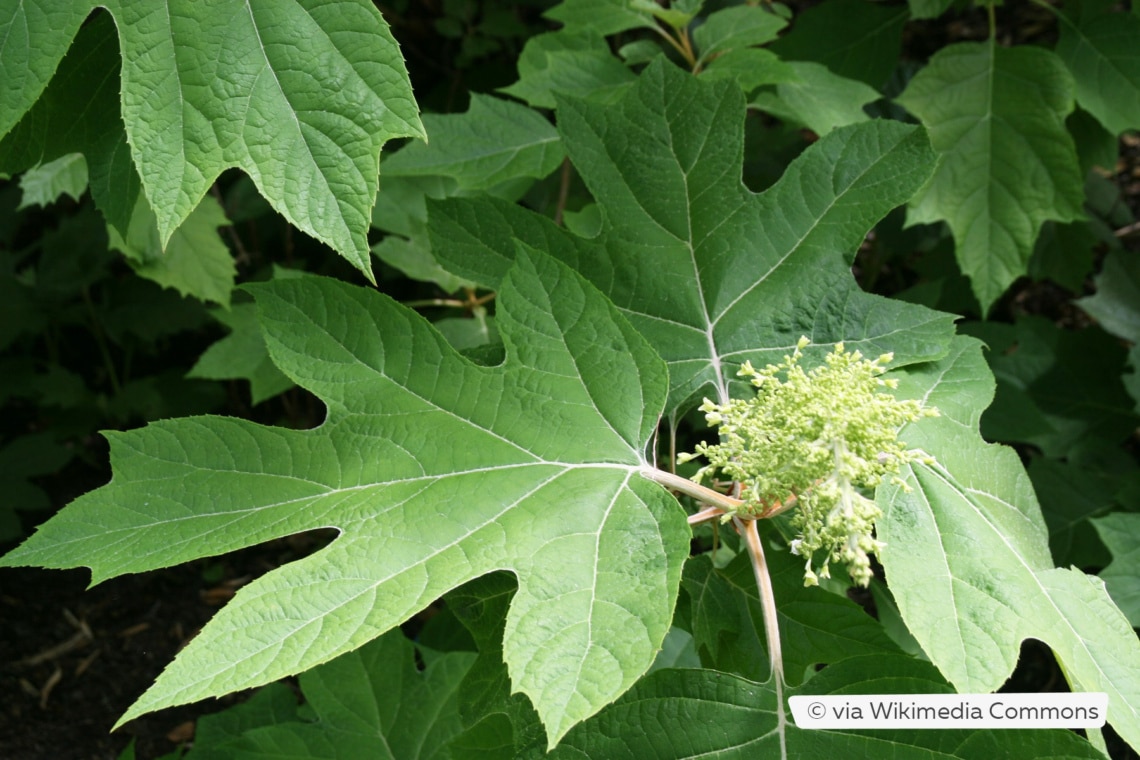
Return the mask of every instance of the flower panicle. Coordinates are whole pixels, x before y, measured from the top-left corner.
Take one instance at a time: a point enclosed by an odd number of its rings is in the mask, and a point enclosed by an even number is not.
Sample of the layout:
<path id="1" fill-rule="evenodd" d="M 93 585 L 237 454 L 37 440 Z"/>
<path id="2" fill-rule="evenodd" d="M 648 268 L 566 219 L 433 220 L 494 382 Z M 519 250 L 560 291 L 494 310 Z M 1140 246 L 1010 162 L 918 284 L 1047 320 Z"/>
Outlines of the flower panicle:
<path id="1" fill-rule="evenodd" d="M 797 508 L 791 523 L 800 533 L 792 543 L 792 552 L 806 558 L 805 583 L 810 586 L 829 576 L 829 562 L 845 562 L 854 581 L 866 586 L 871 578 L 870 556 L 884 546 L 874 538 L 874 524 L 882 512 L 866 493 L 886 481 L 909 489 L 900 474 L 905 463 L 933 461 L 927 453 L 909 448 L 897 437 L 902 426 L 939 413 L 917 400 L 896 398 L 897 378 L 882 378 L 894 356 L 887 352 L 872 360 L 838 342 L 822 363 L 805 372 L 800 362 L 811 340 L 803 336 L 781 362 L 758 369 L 746 360 L 736 374 L 747 379 L 755 389 L 755 397 L 718 403 L 706 398 L 700 406 L 709 425 L 718 428 L 719 443 L 701 442 L 693 452 L 679 455 L 678 464 L 702 457 L 708 462 L 692 477 L 699 482 L 713 477 L 737 482 L 743 503 L 734 514 L 748 520 L 767 516 L 793 502 Z M 815 554 L 823 553 L 822 563 L 815 563 Z"/>

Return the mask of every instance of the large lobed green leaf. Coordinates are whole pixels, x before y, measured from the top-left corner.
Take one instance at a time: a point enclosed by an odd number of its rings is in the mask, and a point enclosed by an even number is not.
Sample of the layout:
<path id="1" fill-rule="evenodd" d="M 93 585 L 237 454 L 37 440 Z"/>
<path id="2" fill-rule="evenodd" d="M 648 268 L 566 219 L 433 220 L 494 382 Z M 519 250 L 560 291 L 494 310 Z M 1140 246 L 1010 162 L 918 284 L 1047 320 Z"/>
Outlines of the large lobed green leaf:
<path id="1" fill-rule="evenodd" d="M 275 570 L 242 589 L 119 721 L 153 710 L 261 684 L 313 666 L 365 644 L 460 584 L 494 570 L 509 569 L 520 584 L 507 618 L 503 647 L 514 690 L 526 692 L 543 719 L 551 745 L 575 724 L 618 697 L 650 666 L 670 624 L 689 536 L 683 513 L 671 496 L 638 474 L 668 391 L 665 365 L 604 297 L 562 264 L 534 251 L 522 250 L 501 286 L 497 322 L 508 352 L 501 367 L 481 367 L 461 358 L 424 319 L 374 292 L 319 278 L 279 280 L 252 287 L 271 356 L 280 369 L 326 402 L 329 417 L 318 429 L 294 432 L 216 416 L 166 421 L 132 432 L 110 434 L 114 479 L 62 511 L 0 565 L 91 566 L 94 582 L 236 549 L 313 528 L 336 527 L 341 535 L 317 554 Z"/>
<path id="2" fill-rule="evenodd" d="M 926 189 L 912 201 L 907 223 L 930 223 L 946 220 L 955 238 L 957 259 L 984 311 L 988 309 L 1016 277 L 1023 275 L 1041 226 L 1047 220 L 1070 221 L 1082 217 L 1083 184 L 1074 143 L 1063 122 L 1074 107 L 1072 79 L 1057 55 L 1037 47 L 1002 48 L 992 40 L 984 43 L 960 43 L 941 49 L 909 84 L 897 101 L 920 118 L 942 160 Z"/>
<path id="3" fill-rule="evenodd" d="M 1131 745 L 1140 747 L 1140 643 L 1128 621 L 1111 600 L 1101 580 L 1074 569 L 1054 568 L 1046 527 L 1025 470 L 1013 449 L 985 443 L 977 431 L 979 416 L 993 396 L 994 383 L 985 366 L 978 340 L 961 336 L 946 359 L 912 368 L 900 378 L 900 393 L 939 408 L 941 417 L 907 425 L 900 434 L 908 445 L 925 450 L 938 460 L 933 464 L 910 464 L 906 469 L 910 492 L 896 486 L 880 486 L 879 499 L 886 515 L 877 523 L 877 536 L 887 544 L 880 557 L 903 619 L 931 660 L 960 692 L 990 692 L 1000 687 L 1015 667 L 1021 642 L 1030 636 L 1051 646 L 1074 690 L 1108 693 L 1108 720 Z"/>
<path id="4" fill-rule="evenodd" d="M 893 350 L 898 365 L 942 356 L 952 331 L 952 316 L 861 292 L 850 271 L 851 259 L 869 228 L 891 209 L 906 202 L 928 176 L 934 157 L 921 130 L 895 123 L 873 122 L 833 131 L 792 163 L 779 183 L 758 197 L 741 183 L 745 102 L 740 90 L 729 82 L 706 82 L 658 60 L 614 106 L 567 98 L 559 100 L 559 127 L 566 149 L 603 213 L 601 232 L 592 239 L 582 239 L 517 206 L 488 199 L 453 199 L 429 203 L 429 230 L 435 255 L 451 272 L 495 288 L 513 259 L 516 238 L 568 262 L 606 293 L 670 365 L 669 413 L 677 413 L 705 395 L 727 397 L 736 368 L 746 360 L 762 365 L 788 354 L 804 334 L 822 351 L 840 339 L 872 356 Z"/>
<path id="5" fill-rule="evenodd" d="M 553 760 L 639 760 L 646 758 L 665 760 L 712 758 L 719 760 L 874 757 L 901 760 L 973 760 L 977 758 L 1102 758 L 1098 751 L 1075 733 L 1057 730 L 806 730 L 785 719 L 777 707 L 778 693 L 772 682 L 762 684 L 713 670 L 666 670 L 652 673 L 614 705 L 572 731 L 549 757 Z M 805 695 L 950 693 L 951 689 L 928 663 L 896 655 L 856 656 L 829 667 L 791 694 Z"/>
<path id="6" fill-rule="evenodd" d="M 121 56 L 121 116 L 127 140 L 119 144 L 121 170 L 126 143 L 146 196 L 157 222 L 160 242 L 164 247 L 222 171 L 235 166 L 249 174 L 267 200 L 295 226 L 329 244 L 371 277 L 366 233 L 376 193 L 380 146 L 393 137 L 424 136 L 400 52 L 378 10 L 367 0 L 214 0 L 205 3 L 192 0 L 69 0 L 27 4 L 28 12 L 1 19 L 10 32 L 0 50 L 0 64 L 6 72 L 20 54 L 30 60 L 29 76 L 7 78 L 2 91 L 0 131 L 2 136 L 37 98 L 49 73 L 57 68 L 82 19 L 102 5 L 114 16 Z M 117 114 L 91 113 L 93 123 L 76 125 L 73 101 L 69 118 L 49 121 L 38 116 L 34 107 L 16 128 L 24 142 L 48 144 L 77 129 L 99 134 L 101 156 L 115 153 L 106 144 L 118 131 Z M 99 87 L 118 78 L 113 64 L 103 63 L 76 76 Z M 44 39 L 38 48 L 16 42 Z M 127 199 L 126 214 L 133 208 L 133 199 Z"/>

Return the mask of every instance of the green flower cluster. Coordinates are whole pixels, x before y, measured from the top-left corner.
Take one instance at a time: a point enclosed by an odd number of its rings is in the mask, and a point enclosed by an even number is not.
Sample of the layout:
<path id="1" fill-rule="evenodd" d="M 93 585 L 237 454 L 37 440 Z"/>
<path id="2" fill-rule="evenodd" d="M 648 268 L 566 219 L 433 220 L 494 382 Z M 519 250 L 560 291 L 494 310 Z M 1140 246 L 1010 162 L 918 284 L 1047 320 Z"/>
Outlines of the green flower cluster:
<path id="1" fill-rule="evenodd" d="M 892 481 L 906 487 L 898 475 L 902 463 L 932 460 L 923 452 L 908 449 L 897 437 L 903 424 L 939 413 L 915 400 L 901 400 L 881 389 L 896 387 L 897 381 L 880 377 L 893 354 L 867 361 L 860 352 L 846 352 L 841 342 L 822 364 L 806 373 L 798 363 L 810 341 L 805 337 L 782 363 L 757 370 L 746 362 L 737 374 L 749 378 L 757 390 L 755 398 L 718 404 L 706 399 L 701 407 L 710 425 L 718 426 L 721 442 L 713 445 L 702 442 L 693 453 L 679 456 L 681 463 L 702 455 L 709 461 L 692 479 L 718 477 L 739 484 L 739 497 L 744 502 L 734 514 L 747 519 L 770 517 L 798 503 L 793 525 L 801 534 L 791 545 L 793 552 L 806 558 L 805 585 L 817 585 L 819 576 L 829 577 L 829 561 L 846 562 L 853 581 L 866 587 L 872 575 L 868 555 L 883 547 L 873 536 L 874 523 L 882 512 L 867 494 L 890 476 Z M 818 550 L 827 553 L 820 567 L 813 569 L 813 556 Z"/>

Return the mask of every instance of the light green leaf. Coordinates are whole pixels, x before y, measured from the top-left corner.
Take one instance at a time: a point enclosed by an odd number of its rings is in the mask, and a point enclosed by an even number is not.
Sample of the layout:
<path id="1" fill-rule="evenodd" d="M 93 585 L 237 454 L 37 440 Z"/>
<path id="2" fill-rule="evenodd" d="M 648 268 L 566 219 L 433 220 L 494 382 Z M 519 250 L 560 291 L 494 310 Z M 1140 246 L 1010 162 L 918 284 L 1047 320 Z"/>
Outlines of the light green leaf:
<path id="1" fill-rule="evenodd" d="M 789 684 L 798 685 L 814 672 L 814 665 L 832 663 L 855 655 L 895 653 L 898 649 L 876 621 L 850 600 L 817 587 L 806 588 L 803 582 L 804 562 L 787 552 L 768 548 L 766 554 L 774 588 L 786 678 Z M 710 666 L 718 670 L 735 673 L 758 680 L 769 678 L 768 648 L 765 640 L 762 606 L 749 556 L 741 552 L 723 569 L 715 570 L 708 554 L 692 558 L 686 563 L 682 583 L 690 599 L 693 634 L 697 644 L 708 651 Z"/>
<path id="2" fill-rule="evenodd" d="M 821 64 L 795 61 L 787 63 L 795 75 L 792 80 L 778 82 L 773 93 L 761 92 L 749 104 L 784 120 L 805 126 L 820 136 L 838 127 L 864 122 L 869 118 L 863 110 L 864 106 L 881 98 L 880 93 L 864 83 L 835 75 Z"/>
<path id="3" fill-rule="evenodd" d="M 268 201 L 295 226 L 333 247 L 371 278 L 366 234 L 370 209 L 375 196 L 380 148 L 387 140 L 401 136 L 423 137 L 402 57 L 380 13 L 367 0 L 293 0 L 253 5 L 235 0 L 203 3 L 192 0 L 67 0 L 71 14 L 86 16 L 100 4 L 111 10 L 123 54 L 121 112 L 133 159 L 157 221 L 160 242 L 164 247 L 195 209 L 219 173 L 234 166 L 248 173 Z M 34 38 L 46 33 L 47 18 L 35 18 Z M 104 79 L 114 72 L 108 68 L 89 71 L 87 78 Z M 103 116 L 89 128 L 110 131 L 111 120 Z M 34 132 L 55 128 L 41 120 L 29 126 Z M 66 126 L 75 123 L 73 103 Z"/>
<path id="4" fill-rule="evenodd" d="M 249 380 L 252 404 L 257 404 L 292 387 L 294 382 L 283 374 L 272 362 L 256 319 L 256 307 L 252 304 L 236 304 L 229 308 L 212 310 L 212 316 L 227 327 L 232 333 L 210 346 L 199 358 L 185 377 L 217 380 L 234 379 Z"/>
<path id="5" fill-rule="evenodd" d="M 433 659 L 421 672 L 417 667 L 413 645 L 396 629 L 356 650 L 302 674 L 298 680 L 312 718 L 277 721 L 244 729 L 239 738 L 221 746 L 234 757 L 255 758 L 305 757 L 338 760 L 365 758 L 380 760 L 412 760 L 438 757 L 442 747 L 461 729 L 456 700 L 456 690 L 475 657 L 473 653 L 448 653 Z"/>
<path id="6" fill-rule="evenodd" d="M 1045 220 L 1070 221 L 1080 218 L 1083 185 L 1074 144 L 1063 123 L 1073 108 L 1073 81 L 1056 55 L 1040 47 L 1005 48 L 989 43 L 961 43 L 942 48 L 912 80 L 898 102 L 920 118 L 942 160 L 926 189 L 911 202 L 907 224 L 947 221 L 954 235 L 958 263 L 986 311 L 1015 278 L 1024 274 L 1039 230 Z"/>
<path id="7" fill-rule="evenodd" d="M 889 5 L 861 0 L 831 0 L 806 9 L 796 17 L 793 28 L 768 48 L 786 60 L 813 61 L 824 65 L 835 74 L 860 81 L 874 88 L 880 88 L 885 84 L 898 62 L 904 25 L 910 15 L 902 5 Z"/>
<path id="8" fill-rule="evenodd" d="M 1093 114 L 1112 134 L 1117 135 L 1127 130 L 1140 128 L 1140 17 L 1126 13 L 1083 14 L 1076 22 L 1065 13 L 1057 13 L 1060 31 L 1056 52 L 1071 72 L 1076 84 L 1076 98 L 1081 107 Z"/>
<path id="9" fill-rule="evenodd" d="M 1091 520 L 1101 539 L 1113 554 L 1113 561 L 1099 574 L 1113 600 L 1125 614 L 1133 627 L 1140 627 L 1140 545 L 1136 540 L 1140 532 L 1140 514 L 1118 512 Z"/>
<path id="10" fill-rule="evenodd" d="M 1133 343 L 1140 343 L 1140 258 L 1135 251 L 1121 249 L 1111 251 L 1104 260 L 1102 271 L 1094 279 L 1096 294 L 1075 300 L 1080 307 L 1097 320 L 1106 331 Z"/>
<path id="11" fill-rule="evenodd" d="M 518 177 L 542 178 L 554 171 L 565 157 L 557 132 L 552 124 L 540 114 L 519 104 L 485 95 L 473 94 L 467 113 L 452 115 L 425 115 L 423 119 L 429 143 L 412 143 L 384 161 L 383 177 L 442 175 L 454 178 L 460 190 L 485 190 Z"/>
<path id="12" fill-rule="evenodd" d="M 875 122 L 835 131 L 805 151 L 776 186 L 757 197 L 741 183 L 744 99 L 731 82 L 708 83 L 663 62 L 654 62 L 618 105 L 607 106 L 571 99 L 559 101 L 559 128 L 568 152 L 604 215 L 601 233 L 588 241 L 569 234 L 548 220 L 513 205 L 482 199 L 452 199 L 428 204 L 433 251 L 448 270 L 494 289 L 510 265 L 516 238 L 568 262 L 605 292 L 669 363 L 671 386 L 668 409 L 671 414 L 700 401 L 701 395 L 727 397 L 738 366 L 748 359 L 758 366 L 781 359 L 806 334 L 820 355 L 839 339 L 873 357 L 894 350 L 898 364 L 940 357 L 951 333 L 951 316 L 862 293 L 850 273 L 850 258 L 869 228 L 892 208 L 905 202 L 927 177 L 933 157 L 922 131 L 896 123 Z"/>
<path id="13" fill-rule="evenodd" d="M 313 528 L 336 526 L 342 535 L 322 551 L 264 575 L 238 592 L 121 719 L 279 679 L 355 649 L 402 622 L 450 589 L 493 570 L 510 569 L 520 584 L 506 620 L 503 649 L 514 689 L 527 694 L 542 717 L 550 743 L 621 694 L 650 666 L 669 626 L 690 536 L 682 510 L 668 494 L 639 475 L 667 392 L 666 368 L 643 339 L 599 292 L 563 265 L 530 249 L 522 249 L 500 288 L 496 318 L 508 354 L 500 366 L 482 368 L 462 358 L 423 319 L 376 292 L 320 278 L 297 278 L 252 286 L 270 353 L 279 369 L 323 399 L 329 410 L 323 426 L 306 432 L 264 427 L 238 419 L 210 417 L 165 421 L 128 433 L 110 433 L 114 477 L 110 485 L 86 495 L 48 522 L 0 565 L 91 566 L 93 582 L 233 550 Z"/>
<path id="14" fill-rule="evenodd" d="M 23 195 L 19 208 L 25 208 L 33 205 L 46 206 L 56 201 L 64 193 L 77 202 L 87 189 L 88 175 L 86 161 L 81 153 L 69 153 L 25 172 L 20 179 L 20 185 Z"/>
<path id="15" fill-rule="evenodd" d="M 120 236 L 114 227 L 108 226 L 109 246 L 125 255 L 136 273 L 165 287 L 173 288 L 182 294 L 228 306 L 236 272 L 235 264 L 228 248 L 220 238 L 218 228 L 229 225 L 222 208 L 213 197 L 205 197 L 175 232 L 163 248 L 155 215 L 140 194 L 126 236 Z"/>
<path id="16" fill-rule="evenodd" d="M 90 10 L 83 3 L 63 2 L 56 0 L 28 0 L 17 3 L 5 3 L 0 9 L 0 138 L 7 134 L 41 96 Z"/>
<path id="17" fill-rule="evenodd" d="M 603 36 L 607 36 L 632 29 L 643 28 L 653 28 L 655 24 L 652 13 L 639 7 L 635 8 L 636 0 L 564 0 L 543 14 L 547 18 L 563 23 L 566 30 L 570 31 L 591 30 Z"/>
<path id="18" fill-rule="evenodd" d="M 933 464 L 908 464 L 904 471 L 912 492 L 890 484 L 879 487 L 878 499 L 886 514 L 877 523 L 877 537 L 887 544 L 879 556 L 904 620 L 934 664 L 960 692 L 990 692 L 1001 686 L 1016 665 L 1021 641 L 1032 636 L 1052 647 L 1074 691 L 1107 692 L 1110 722 L 1131 745 L 1140 747 L 1140 642 L 1123 614 L 1114 606 L 1100 579 L 1053 566 L 1045 525 L 1025 471 L 1013 449 L 985 443 L 977 432 L 978 416 L 994 393 L 977 340 L 961 337 L 946 359 L 901 372 L 899 393 L 938 408 L 942 416 L 907 425 L 900 434 L 909 446 L 927 451 L 938 460 Z"/>
<path id="19" fill-rule="evenodd" d="M 579 32 L 562 31 L 538 35 L 528 40 L 518 60 L 519 81 L 499 90 L 525 101 L 535 108 L 555 108 L 555 93 L 588 98 L 600 102 L 614 102 L 636 77 L 622 62 L 611 54 L 608 44 L 600 34 L 590 28 Z"/>
<path id="20" fill-rule="evenodd" d="M 575 728 L 549 757 L 553 760 L 674 760 L 704 758 L 723 760 L 750 760 L 754 758 L 838 758 L 861 757 L 934 760 L 993 758 L 1082 758 L 1104 760 L 1097 750 L 1075 733 L 1062 730 L 927 730 L 909 731 L 805 730 L 782 720 L 777 708 L 778 693 L 771 683 L 761 684 L 730 674 L 709 670 L 661 670 L 640 681 L 626 696 L 589 721 Z M 930 664 L 903 657 L 875 655 L 852 658 L 828 667 L 800 689 L 791 689 L 791 695 L 952 693 Z"/>
<path id="21" fill-rule="evenodd" d="M 709 14 L 703 23 L 694 30 L 693 39 L 700 54 L 698 64 L 708 61 L 711 57 L 733 50 L 760 45 L 774 40 L 788 22 L 762 5 L 743 5 L 724 9 Z"/>

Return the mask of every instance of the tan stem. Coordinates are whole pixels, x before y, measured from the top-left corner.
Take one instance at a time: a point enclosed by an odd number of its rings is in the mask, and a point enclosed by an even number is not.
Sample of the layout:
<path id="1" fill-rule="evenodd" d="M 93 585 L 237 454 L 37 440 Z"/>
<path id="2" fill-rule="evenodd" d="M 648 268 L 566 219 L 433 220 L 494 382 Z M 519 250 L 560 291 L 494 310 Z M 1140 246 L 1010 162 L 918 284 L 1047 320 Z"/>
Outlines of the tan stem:
<path id="1" fill-rule="evenodd" d="M 754 571 L 769 651 L 770 666 L 777 699 L 778 732 L 782 746 L 781 757 L 786 757 L 786 749 L 783 744 L 786 733 L 785 728 L 786 719 L 783 700 L 783 691 L 784 677 L 782 651 L 774 592 L 756 520 L 745 520 L 735 516 L 734 523 L 738 531 L 744 536 Z"/>
<path id="2" fill-rule="evenodd" d="M 725 511 L 736 511 L 745 503 L 741 500 L 731 497 L 708 488 L 683 477 L 651 467 L 647 467 L 640 470 L 643 476 L 671 489 L 685 494 L 703 503 L 718 507 Z"/>

